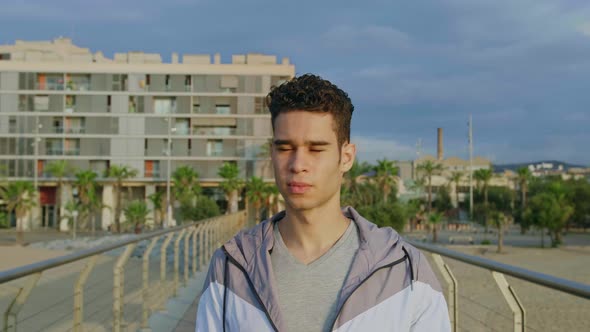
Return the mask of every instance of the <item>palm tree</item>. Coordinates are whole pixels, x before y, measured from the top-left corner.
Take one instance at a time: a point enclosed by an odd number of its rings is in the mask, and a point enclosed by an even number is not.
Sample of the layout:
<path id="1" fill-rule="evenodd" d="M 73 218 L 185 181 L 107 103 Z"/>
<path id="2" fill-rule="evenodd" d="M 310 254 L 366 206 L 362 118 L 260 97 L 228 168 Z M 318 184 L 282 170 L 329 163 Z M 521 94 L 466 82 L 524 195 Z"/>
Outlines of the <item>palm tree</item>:
<path id="1" fill-rule="evenodd" d="M 61 203 L 64 180 L 64 177 L 71 171 L 71 167 L 66 160 L 57 160 L 50 163 L 47 167 L 47 171 L 56 179 L 57 185 L 56 199 L 57 213 L 57 220 L 61 220 L 61 209 L 62 201 Z"/>
<path id="2" fill-rule="evenodd" d="M 267 213 L 267 218 L 269 218 L 273 215 L 272 209 L 277 203 L 278 205 L 278 196 L 279 192 L 277 187 L 275 183 L 265 183 L 265 186 L 263 196 L 263 200 Z"/>
<path id="3" fill-rule="evenodd" d="M 366 162 L 359 163 L 357 160 L 355 160 L 350 170 L 344 174 L 344 183 L 347 190 L 351 195 L 355 195 L 358 191 L 359 182 L 358 181 L 358 177 L 368 172 L 375 167 Z"/>
<path id="4" fill-rule="evenodd" d="M 143 200 L 134 200 L 129 203 L 124 209 L 125 216 L 127 222 L 135 226 L 136 233 L 139 229 L 139 225 L 145 223 L 147 217 L 150 212 L 145 201 Z"/>
<path id="5" fill-rule="evenodd" d="M 395 166 L 395 161 L 390 161 L 385 158 L 376 162 L 378 163 L 373 169 L 376 173 L 375 180 L 382 192 L 383 198 L 383 203 L 387 203 L 390 192 L 391 194 L 392 187 L 396 185 L 397 182 L 396 177 L 399 171 L 399 168 Z"/>
<path id="6" fill-rule="evenodd" d="M 78 171 L 75 175 L 76 178 L 75 185 L 77 189 L 80 202 L 80 220 L 84 221 L 84 225 L 86 225 L 88 221 L 87 219 L 90 215 L 96 200 L 98 199 L 96 196 L 96 188 L 97 184 L 96 181 L 97 175 L 94 171 L 90 170 L 84 170 L 82 171 Z"/>
<path id="7" fill-rule="evenodd" d="M 439 212 L 433 212 L 428 215 L 428 222 L 432 225 L 433 235 L 433 242 L 435 243 L 437 242 L 438 232 L 437 230 L 438 226 L 437 226 L 441 221 L 443 217 L 443 214 Z"/>
<path id="8" fill-rule="evenodd" d="M 113 165 L 108 168 L 105 172 L 105 177 L 111 178 L 116 180 L 113 187 L 115 194 L 115 231 L 120 233 L 120 220 L 122 208 L 122 200 L 121 193 L 124 180 L 132 178 L 138 175 L 138 171 L 137 170 L 125 165 Z M 128 200 L 132 199 L 128 196 Z"/>
<path id="9" fill-rule="evenodd" d="M 164 219 L 164 216 L 166 212 L 165 197 L 165 195 L 163 191 L 155 191 L 155 192 L 149 195 L 148 198 L 152 203 L 154 207 L 154 209 L 157 213 L 155 215 L 155 223 L 156 225 L 160 225 Z"/>
<path id="10" fill-rule="evenodd" d="M 453 172 L 452 172 L 449 178 L 449 181 L 455 184 L 455 195 L 457 207 L 459 207 L 459 192 L 458 188 L 463 176 L 463 173 L 459 171 L 455 171 Z"/>
<path id="11" fill-rule="evenodd" d="M 479 189 L 484 191 L 484 223 L 485 231 L 487 234 L 488 226 L 488 191 L 489 183 L 493 176 L 493 172 L 491 168 L 486 169 L 480 169 L 476 170 L 473 174 L 474 178 L 483 186 Z"/>
<path id="12" fill-rule="evenodd" d="M 0 193 L 0 198 L 4 201 L 7 207 L 9 217 L 14 210 L 15 212 L 17 220 L 16 229 L 16 239 L 18 244 L 22 244 L 24 241 L 24 218 L 31 208 L 36 205 L 34 198 L 35 193 L 35 189 L 32 183 L 27 181 L 15 181 L 9 183 Z"/>
<path id="13" fill-rule="evenodd" d="M 428 189 L 428 202 L 427 211 L 429 214 L 432 210 L 432 176 L 442 173 L 443 168 L 442 164 L 438 163 L 428 160 L 418 165 L 416 169 L 420 173 L 422 177 L 426 177 L 428 179 L 427 183 Z"/>
<path id="14" fill-rule="evenodd" d="M 239 170 L 237 164 L 233 163 L 225 162 L 222 166 L 218 171 L 218 175 L 224 179 L 220 184 L 220 186 L 224 192 L 226 199 L 228 203 L 228 207 L 226 210 L 226 214 L 238 212 L 238 198 L 239 192 L 244 186 L 244 181 L 239 178 Z"/>
<path id="15" fill-rule="evenodd" d="M 531 179 L 532 175 L 531 171 L 526 167 L 522 167 L 518 169 L 517 170 L 518 180 L 522 197 L 521 202 L 521 207 L 523 211 L 526 207 L 527 203 L 527 197 L 528 185 Z"/>
<path id="16" fill-rule="evenodd" d="M 484 204 L 487 209 L 488 201 L 488 191 L 489 183 L 493 176 L 493 172 L 492 169 L 479 169 L 474 172 L 474 177 L 482 186 L 481 190 L 483 190 L 484 194 Z"/>
<path id="17" fill-rule="evenodd" d="M 264 201 L 265 201 L 266 185 L 260 177 L 252 176 L 246 184 L 246 195 L 249 202 L 253 204 L 255 211 L 255 222 L 258 223 L 260 216 L 260 209 Z"/>
<path id="18" fill-rule="evenodd" d="M 173 185 L 174 183 L 174 198 L 170 199 L 172 200 L 171 205 L 173 205 L 175 199 L 179 201 L 181 205 L 188 206 L 192 204 L 200 192 L 199 175 L 192 167 L 188 166 L 181 166 L 176 169 L 172 175 Z"/>
<path id="19" fill-rule="evenodd" d="M 257 158 L 263 159 L 264 160 L 263 169 L 263 173 L 262 177 L 264 178 L 264 175 L 268 173 L 269 172 L 266 172 L 271 170 L 272 163 L 270 157 L 271 159 L 272 143 L 272 139 L 269 139 L 268 141 L 263 144 L 260 148 L 260 150 L 257 154 Z"/>

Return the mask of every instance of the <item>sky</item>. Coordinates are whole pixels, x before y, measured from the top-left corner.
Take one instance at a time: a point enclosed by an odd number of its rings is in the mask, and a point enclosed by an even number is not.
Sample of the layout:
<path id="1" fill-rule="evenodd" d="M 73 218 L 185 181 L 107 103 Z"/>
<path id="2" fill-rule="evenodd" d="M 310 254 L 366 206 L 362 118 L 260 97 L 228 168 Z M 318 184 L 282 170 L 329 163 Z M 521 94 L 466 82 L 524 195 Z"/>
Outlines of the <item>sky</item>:
<path id="1" fill-rule="evenodd" d="M 349 94 L 355 106 L 352 122 L 352 141 L 357 144 L 359 159 L 372 162 L 380 158 L 410 160 L 416 157 L 418 139 L 422 141 L 422 153 L 436 153 L 436 128 L 443 127 L 445 156 L 468 157 L 468 116 L 472 113 L 475 155 L 486 157 L 496 164 L 553 159 L 590 166 L 590 2 L 586 0 L 460 0 L 366 1 L 198 0 L 142 0 L 116 1 L 56 0 L 12 1 L 0 0 L 0 44 L 12 44 L 16 40 L 50 40 L 59 36 L 70 37 L 76 45 L 103 52 L 110 57 L 116 52 L 139 51 L 158 53 L 168 62 L 172 53 L 186 54 L 221 53 L 223 62 L 230 62 L 232 54 L 263 53 L 286 57 L 295 65 L 297 74 L 315 73 L 333 82 Z"/>

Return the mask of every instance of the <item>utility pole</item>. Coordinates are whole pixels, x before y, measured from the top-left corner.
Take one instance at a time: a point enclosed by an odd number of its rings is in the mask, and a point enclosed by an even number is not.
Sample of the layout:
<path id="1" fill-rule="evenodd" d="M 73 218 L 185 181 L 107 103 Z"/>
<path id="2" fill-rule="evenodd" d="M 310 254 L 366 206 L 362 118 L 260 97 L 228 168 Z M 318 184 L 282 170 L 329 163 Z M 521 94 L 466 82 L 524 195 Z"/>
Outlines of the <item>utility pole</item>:
<path id="1" fill-rule="evenodd" d="M 469 118 L 469 172 L 469 177 L 470 199 L 470 219 L 473 220 L 473 141 L 472 120 L 472 116 L 470 113 Z"/>

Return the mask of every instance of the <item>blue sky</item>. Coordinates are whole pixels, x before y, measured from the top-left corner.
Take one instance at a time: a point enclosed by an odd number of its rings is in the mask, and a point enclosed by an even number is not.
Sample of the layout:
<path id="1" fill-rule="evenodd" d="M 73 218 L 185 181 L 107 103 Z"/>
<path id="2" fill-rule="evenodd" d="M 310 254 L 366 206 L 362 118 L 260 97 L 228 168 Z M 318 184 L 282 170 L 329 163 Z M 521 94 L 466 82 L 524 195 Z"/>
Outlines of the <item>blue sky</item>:
<path id="1" fill-rule="evenodd" d="M 251 0 L 247 1 L 180 0 L 84 1 L 64 0 L 6 1 L 0 0 L 0 44 L 13 43 L 15 39 L 46 40 L 61 36 L 71 37 L 77 45 L 103 51 L 106 55 L 133 50 L 161 53 L 168 62 L 172 53 L 221 53 L 224 61 L 228 62 L 232 54 L 259 52 L 290 58 L 298 74 L 313 72 L 331 80 L 349 93 L 355 105 L 352 134 L 359 147 L 359 159 L 372 161 L 383 156 L 393 159 L 411 159 L 415 157 L 417 140 L 422 139 L 424 153 L 434 153 L 436 146 L 436 127 L 443 127 L 445 132 L 445 155 L 467 157 L 467 118 L 473 113 L 475 152 L 497 163 L 555 159 L 590 165 L 590 1 L 520 0 L 310 1 Z"/>

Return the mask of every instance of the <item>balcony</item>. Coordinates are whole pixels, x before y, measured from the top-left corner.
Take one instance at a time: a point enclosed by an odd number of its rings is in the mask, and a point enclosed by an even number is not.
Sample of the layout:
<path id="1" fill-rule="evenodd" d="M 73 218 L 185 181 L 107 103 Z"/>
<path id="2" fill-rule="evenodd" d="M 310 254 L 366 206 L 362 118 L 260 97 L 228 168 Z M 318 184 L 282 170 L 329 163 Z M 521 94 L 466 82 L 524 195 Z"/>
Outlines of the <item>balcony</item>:
<path id="1" fill-rule="evenodd" d="M 46 148 L 46 154 L 49 155 L 63 155 L 63 148 L 55 147 L 49 147 L 51 148 Z"/>
<path id="2" fill-rule="evenodd" d="M 69 148 L 65 149 L 65 155 L 80 155 L 80 148 L 76 147 L 72 148 Z"/>
<path id="3" fill-rule="evenodd" d="M 64 89 L 64 85 L 63 83 L 55 82 L 37 82 L 35 85 L 35 89 L 38 90 L 54 90 L 63 91 Z"/>
<path id="4" fill-rule="evenodd" d="M 86 127 L 69 127 L 71 128 L 66 128 L 66 133 L 71 134 L 82 134 L 86 133 L 85 128 Z"/>
<path id="5" fill-rule="evenodd" d="M 193 135 L 202 135 L 223 136 L 232 136 L 237 134 L 237 128 L 225 127 L 194 127 L 193 130 Z"/>

